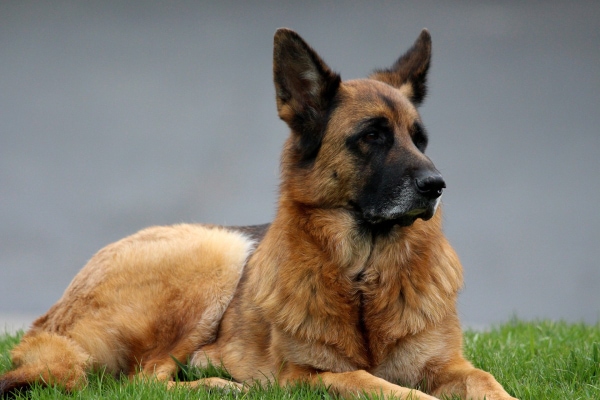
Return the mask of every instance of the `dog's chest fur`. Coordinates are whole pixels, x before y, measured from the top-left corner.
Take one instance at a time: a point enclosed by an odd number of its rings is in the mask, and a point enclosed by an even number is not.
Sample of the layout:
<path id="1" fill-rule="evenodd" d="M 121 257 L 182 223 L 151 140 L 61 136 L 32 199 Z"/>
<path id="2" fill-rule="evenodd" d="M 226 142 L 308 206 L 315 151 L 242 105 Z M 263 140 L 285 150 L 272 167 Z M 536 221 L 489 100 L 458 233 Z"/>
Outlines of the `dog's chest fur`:
<path id="1" fill-rule="evenodd" d="M 416 223 L 412 229 L 395 230 L 381 237 L 365 237 L 355 229 L 355 224 L 323 225 L 323 229 L 335 231 L 337 236 L 317 230 L 310 233 L 299 229 L 290 237 L 266 237 L 265 241 L 276 240 L 267 247 L 279 249 L 276 253 L 261 254 L 261 246 L 252 259 L 249 290 L 243 295 L 246 301 L 252 301 L 270 327 L 270 354 L 286 355 L 281 359 L 274 358 L 273 362 L 307 366 L 317 371 L 350 371 L 358 368 L 372 370 L 384 363 L 403 339 L 417 334 L 427 327 L 438 323 L 454 310 L 456 295 L 463 281 L 460 266 L 451 247 L 431 249 L 431 236 L 437 232 L 429 228 L 435 220 L 425 224 Z M 327 243 L 319 242 L 326 237 Z M 344 220 L 337 215 L 338 222 Z"/>

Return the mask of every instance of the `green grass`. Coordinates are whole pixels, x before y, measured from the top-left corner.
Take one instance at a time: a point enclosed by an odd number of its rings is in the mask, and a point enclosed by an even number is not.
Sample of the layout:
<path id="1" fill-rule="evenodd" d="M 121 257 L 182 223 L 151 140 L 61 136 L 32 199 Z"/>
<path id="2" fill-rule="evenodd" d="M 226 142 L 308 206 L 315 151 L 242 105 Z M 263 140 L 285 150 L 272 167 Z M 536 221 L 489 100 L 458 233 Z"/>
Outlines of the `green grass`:
<path id="1" fill-rule="evenodd" d="M 499 326 L 488 332 L 465 332 L 465 355 L 478 367 L 491 372 L 511 394 L 521 399 L 600 399 L 600 323 L 593 326 L 582 324 L 569 324 L 562 322 L 543 321 L 539 322 L 524 322 L 516 320 L 509 323 Z"/>
<path id="2" fill-rule="evenodd" d="M 465 354 L 476 366 L 492 373 L 510 393 L 521 399 L 600 399 L 600 325 L 571 324 L 550 321 L 528 322 L 514 320 L 485 332 L 469 331 L 465 332 Z M 57 389 L 35 387 L 21 398 L 42 399 L 46 400 L 62 398 L 85 399 L 113 398 L 124 399 L 313 399 L 326 399 L 331 397 L 324 390 L 313 390 L 303 385 L 285 388 L 270 385 L 265 387 L 254 386 L 247 393 L 239 394 L 229 392 L 179 389 L 167 391 L 164 385 L 156 382 L 119 380 L 99 373 L 90 374 L 90 383 L 84 390 L 71 394 L 66 394 Z M 9 369 L 11 363 L 7 353 L 18 341 L 20 336 L 0 335 L 0 373 Z M 222 376 L 223 372 L 214 369 L 210 371 L 190 371 L 195 376 Z"/>

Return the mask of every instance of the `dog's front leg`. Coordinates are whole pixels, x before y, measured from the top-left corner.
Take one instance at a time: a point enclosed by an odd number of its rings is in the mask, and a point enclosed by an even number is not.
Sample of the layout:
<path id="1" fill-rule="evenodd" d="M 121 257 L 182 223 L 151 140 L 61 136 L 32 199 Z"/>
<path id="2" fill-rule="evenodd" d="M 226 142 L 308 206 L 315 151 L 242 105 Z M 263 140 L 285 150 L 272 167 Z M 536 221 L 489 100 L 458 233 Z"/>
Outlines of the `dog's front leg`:
<path id="1" fill-rule="evenodd" d="M 474 367 L 466 360 L 462 360 L 439 371 L 433 381 L 437 383 L 431 392 L 437 396 L 445 395 L 449 397 L 453 395 L 458 395 L 461 399 L 478 400 L 518 400 L 506 392 L 500 383 L 489 373 Z"/>
<path id="2" fill-rule="evenodd" d="M 438 399 L 417 390 L 399 386 L 391 383 L 381 378 L 375 376 L 363 370 L 357 370 L 355 371 L 339 373 L 325 372 L 311 376 L 311 384 L 315 386 L 324 385 L 328 390 L 345 398 L 350 398 L 362 395 L 378 395 L 386 399 L 390 398 L 406 400 L 435 400 Z"/>
<path id="3" fill-rule="evenodd" d="M 171 381 L 167 382 L 167 387 L 170 389 L 181 388 L 194 389 L 199 388 L 203 388 L 207 390 L 214 389 L 219 389 L 228 391 L 239 392 L 245 392 L 246 388 L 242 384 L 228 380 L 216 377 L 211 377 L 209 378 L 205 378 L 193 381 Z"/>

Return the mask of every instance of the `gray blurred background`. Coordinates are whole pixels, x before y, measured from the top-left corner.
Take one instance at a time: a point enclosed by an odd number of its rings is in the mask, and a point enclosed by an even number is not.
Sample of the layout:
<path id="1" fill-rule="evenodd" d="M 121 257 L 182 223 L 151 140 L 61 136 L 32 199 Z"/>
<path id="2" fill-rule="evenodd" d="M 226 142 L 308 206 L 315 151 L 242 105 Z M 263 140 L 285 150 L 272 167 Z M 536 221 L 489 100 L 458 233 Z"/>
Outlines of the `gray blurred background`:
<path id="1" fill-rule="evenodd" d="M 412 44 L 424 26 L 432 32 L 434 50 L 429 97 L 420 111 L 431 136 L 428 152 L 449 184 L 444 196 L 445 230 L 462 259 L 467 280 L 459 304 L 461 320 L 470 325 L 486 325 L 505 321 L 515 315 L 523 319 L 548 318 L 595 323 L 600 313 L 600 1 L 491 2 L 338 2 L 322 1 L 202 2 L 106 1 L 86 2 L 0 1 L 0 327 L 21 326 L 55 302 L 75 274 L 99 248 L 148 225 L 193 222 L 242 225 L 271 221 L 275 210 L 279 152 L 289 130 L 276 116 L 271 70 L 272 34 L 281 25 L 296 29 L 344 79 L 362 77 L 375 67 L 387 67 Z"/>

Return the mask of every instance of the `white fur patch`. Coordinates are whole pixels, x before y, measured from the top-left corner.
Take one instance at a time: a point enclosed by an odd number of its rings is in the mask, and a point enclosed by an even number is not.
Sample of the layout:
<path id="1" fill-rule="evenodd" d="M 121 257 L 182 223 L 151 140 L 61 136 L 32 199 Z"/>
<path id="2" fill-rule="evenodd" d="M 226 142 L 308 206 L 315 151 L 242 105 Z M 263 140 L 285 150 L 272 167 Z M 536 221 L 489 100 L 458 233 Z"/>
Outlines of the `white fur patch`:
<path id="1" fill-rule="evenodd" d="M 440 195 L 436 200 L 434 207 L 434 215 L 435 213 L 436 212 L 438 207 L 441 203 L 441 201 L 442 195 Z"/>

